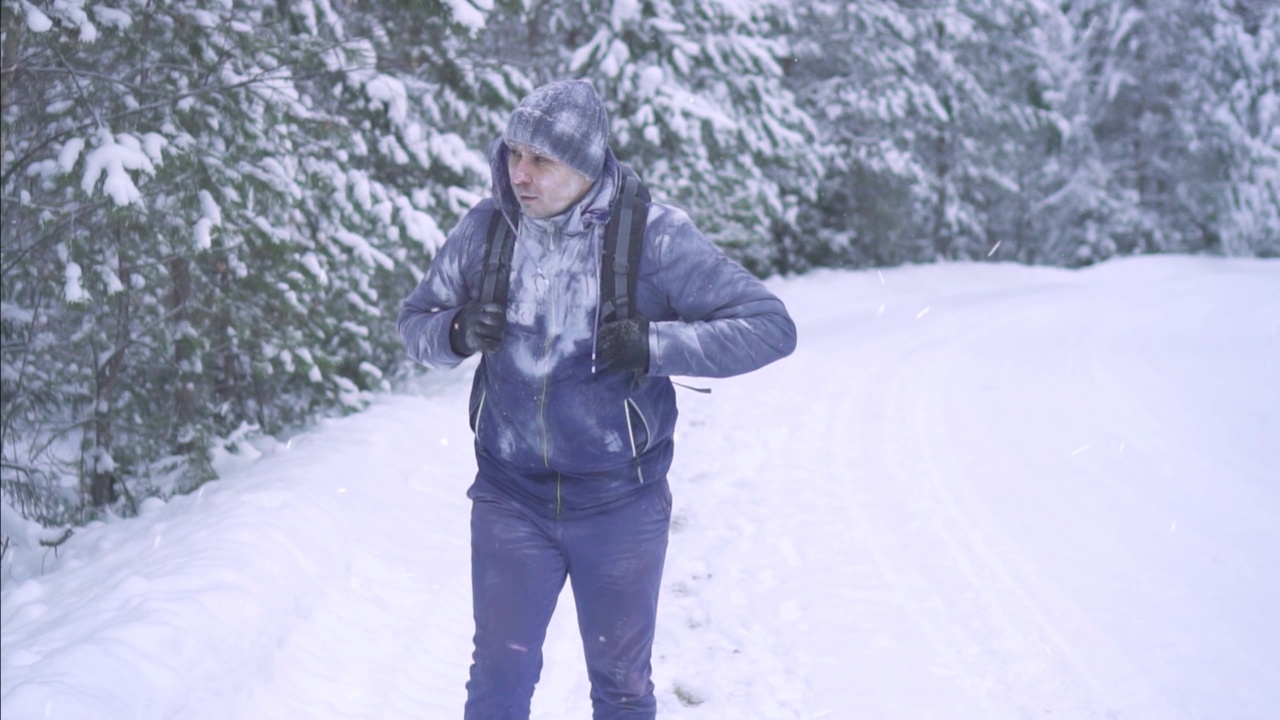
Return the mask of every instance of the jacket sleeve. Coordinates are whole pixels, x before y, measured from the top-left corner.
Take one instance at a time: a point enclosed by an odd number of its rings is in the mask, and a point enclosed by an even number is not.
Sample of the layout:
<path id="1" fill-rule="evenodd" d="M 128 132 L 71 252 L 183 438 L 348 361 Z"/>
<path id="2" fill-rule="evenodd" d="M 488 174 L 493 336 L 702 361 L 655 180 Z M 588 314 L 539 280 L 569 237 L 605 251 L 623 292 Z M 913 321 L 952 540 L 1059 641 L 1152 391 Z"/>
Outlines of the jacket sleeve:
<path id="1" fill-rule="evenodd" d="M 790 354 L 796 346 L 796 328 L 784 304 L 755 277 L 706 238 L 682 211 L 662 206 L 663 215 L 650 220 L 656 239 L 658 267 L 653 278 L 677 318 L 650 322 L 650 375 L 726 377 L 749 372 Z"/>
<path id="2" fill-rule="evenodd" d="M 453 351 L 449 338 L 450 325 L 460 308 L 476 296 L 472 289 L 479 286 L 488 216 L 493 209 L 488 200 L 469 212 L 448 237 L 435 256 L 427 273 L 410 295 L 403 301 L 397 322 L 398 331 L 410 357 L 422 364 L 439 369 L 455 367 L 466 358 Z"/>

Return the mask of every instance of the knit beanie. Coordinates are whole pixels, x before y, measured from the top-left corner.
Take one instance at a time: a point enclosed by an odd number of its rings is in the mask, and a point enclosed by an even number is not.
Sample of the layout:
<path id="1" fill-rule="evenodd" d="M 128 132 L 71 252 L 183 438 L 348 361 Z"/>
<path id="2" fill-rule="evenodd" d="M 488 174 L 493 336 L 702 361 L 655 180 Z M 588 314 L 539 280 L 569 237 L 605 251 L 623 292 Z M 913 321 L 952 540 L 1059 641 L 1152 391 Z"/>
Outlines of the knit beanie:
<path id="1" fill-rule="evenodd" d="M 552 82 L 537 88 L 524 99 L 512 114 L 502 139 L 509 147 L 513 143 L 525 144 L 549 155 L 578 171 L 594 182 L 601 175 L 609 139 L 609 122 L 604 106 L 592 85 L 583 79 Z"/>

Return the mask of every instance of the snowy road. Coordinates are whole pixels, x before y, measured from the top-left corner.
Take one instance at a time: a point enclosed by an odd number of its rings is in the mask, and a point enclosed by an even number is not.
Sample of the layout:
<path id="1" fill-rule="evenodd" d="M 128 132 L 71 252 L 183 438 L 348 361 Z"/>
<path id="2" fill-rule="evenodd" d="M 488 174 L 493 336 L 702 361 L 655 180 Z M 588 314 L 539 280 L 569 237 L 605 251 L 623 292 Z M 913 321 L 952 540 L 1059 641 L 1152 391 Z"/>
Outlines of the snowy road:
<path id="1" fill-rule="evenodd" d="M 711 396 L 684 391 L 673 486 L 675 514 L 654 664 L 662 718 L 1265 718 L 1280 707 L 1280 525 L 1280 263 L 1178 258 L 1127 259 L 1083 272 L 965 264 L 817 275 L 774 283 L 800 326 L 797 354 L 750 376 L 689 384 L 713 388 Z M 470 648 L 466 485 L 474 471 L 465 419 L 468 371 L 433 374 L 418 387 L 270 449 L 195 496 L 150 505 L 141 518 L 85 528 L 53 559 L 28 552 L 6 560 L 0 688 L 6 718 L 458 718 Z M 547 642 L 547 666 L 533 708 L 538 720 L 585 720 L 591 713 L 571 602 L 562 602 Z"/>
<path id="2" fill-rule="evenodd" d="M 785 365 L 736 382 L 743 400 L 724 404 L 689 444 L 721 448 L 697 457 L 711 478 L 749 474 L 758 500 L 750 516 L 774 552 L 752 547 L 714 565 L 768 568 L 758 588 L 755 617 L 775 616 L 774 630 L 796 654 L 810 686 L 808 712 L 843 717 L 1263 718 L 1280 706 L 1279 588 L 1267 569 L 1280 567 L 1280 537 L 1273 522 L 1280 503 L 1280 283 L 1275 268 L 1159 260 L 1121 264 L 1075 275 L 1043 270 L 973 267 L 962 273 L 933 267 L 815 279 L 789 302 L 801 323 L 801 350 Z M 754 448 L 760 461 L 718 466 L 738 448 Z M 706 507 L 738 504 L 722 493 Z"/>

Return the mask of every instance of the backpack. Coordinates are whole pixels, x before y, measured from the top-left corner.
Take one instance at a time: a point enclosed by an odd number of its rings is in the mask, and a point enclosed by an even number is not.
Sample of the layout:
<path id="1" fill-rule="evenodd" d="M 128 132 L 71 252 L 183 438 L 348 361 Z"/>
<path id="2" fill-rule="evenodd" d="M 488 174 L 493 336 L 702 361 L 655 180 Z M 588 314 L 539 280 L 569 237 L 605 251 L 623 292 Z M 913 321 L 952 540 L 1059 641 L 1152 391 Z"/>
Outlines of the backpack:
<path id="1" fill-rule="evenodd" d="M 621 187 L 611 207 L 610 217 L 606 226 L 601 259 L 600 282 L 600 316 L 602 322 L 632 318 L 636 315 L 635 304 L 639 263 L 651 200 L 650 192 L 638 175 L 628 166 L 619 162 Z M 515 235 L 500 209 L 495 208 L 487 228 L 480 302 L 507 303 Z"/>

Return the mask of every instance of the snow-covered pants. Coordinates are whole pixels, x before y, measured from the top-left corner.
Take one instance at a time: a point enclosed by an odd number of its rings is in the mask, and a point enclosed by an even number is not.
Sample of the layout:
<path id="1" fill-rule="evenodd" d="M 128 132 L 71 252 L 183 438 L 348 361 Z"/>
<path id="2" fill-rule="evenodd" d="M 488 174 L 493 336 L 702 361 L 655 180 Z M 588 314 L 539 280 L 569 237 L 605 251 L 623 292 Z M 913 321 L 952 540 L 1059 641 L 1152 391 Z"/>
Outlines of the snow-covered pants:
<path id="1" fill-rule="evenodd" d="M 469 720 L 528 720 L 533 691 L 542 670 L 542 647 L 547 627 L 566 578 L 570 579 L 585 653 L 595 720 L 652 720 L 656 714 L 650 663 L 658 599 L 671 515 L 671 496 L 665 479 L 628 503 L 597 514 L 568 519 L 548 519 L 495 492 L 472 489 L 472 582 L 476 633 L 464 719 Z"/>

